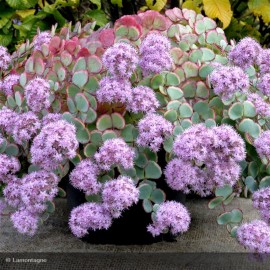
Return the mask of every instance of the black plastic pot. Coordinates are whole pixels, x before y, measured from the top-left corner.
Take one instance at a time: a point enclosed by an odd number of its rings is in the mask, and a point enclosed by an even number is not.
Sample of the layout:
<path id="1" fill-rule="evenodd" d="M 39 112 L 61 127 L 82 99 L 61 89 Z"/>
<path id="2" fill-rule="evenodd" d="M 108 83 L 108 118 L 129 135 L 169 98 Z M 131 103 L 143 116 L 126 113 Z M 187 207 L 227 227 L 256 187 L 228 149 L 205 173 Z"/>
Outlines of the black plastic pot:
<path id="1" fill-rule="evenodd" d="M 152 222 L 150 214 L 145 212 L 142 206 L 142 201 L 140 200 L 137 205 L 134 205 L 122 213 L 121 217 L 113 220 L 112 226 L 107 230 L 88 231 L 90 233 L 81 240 L 95 244 L 111 244 L 122 245 L 145 244 L 149 244 L 162 241 L 176 241 L 174 236 L 168 233 L 154 238 L 147 230 L 147 226 Z M 86 202 L 84 193 L 70 185 L 68 182 L 66 186 L 67 196 L 67 200 L 70 211 L 74 208 L 85 202 Z M 183 193 L 171 190 L 168 186 L 164 179 L 164 175 L 162 178 L 157 180 L 157 187 L 162 189 L 166 194 L 166 200 L 174 200 L 178 202 L 185 203 L 186 196 Z M 163 169 L 166 163 L 163 157 L 163 153 L 159 154 L 159 163 Z"/>

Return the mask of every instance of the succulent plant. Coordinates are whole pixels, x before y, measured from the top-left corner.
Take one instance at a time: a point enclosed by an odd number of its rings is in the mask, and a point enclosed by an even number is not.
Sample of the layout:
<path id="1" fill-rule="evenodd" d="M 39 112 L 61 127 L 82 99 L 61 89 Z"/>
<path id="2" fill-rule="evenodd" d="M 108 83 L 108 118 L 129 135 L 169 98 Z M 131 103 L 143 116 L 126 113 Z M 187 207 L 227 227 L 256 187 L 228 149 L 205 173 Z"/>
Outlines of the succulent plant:
<path id="1" fill-rule="evenodd" d="M 186 231 L 190 221 L 188 212 L 180 205 L 175 205 L 174 216 L 183 221 L 183 229 L 166 219 L 166 205 L 174 204 L 166 201 L 166 194 L 160 187 L 163 171 L 170 187 L 187 193 L 192 190 L 203 196 L 211 194 L 217 196 L 208 203 L 210 208 L 228 204 L 242 192 L 245 196 L 261 187 L 270 186 L 269 160 L 260 159 L 255 147 L 261 132 L 268 129 L 268 116 L 261 113 L 264 103 L 267 108 L 268 97 L 258 90 L 257 85 L 266 89 L 268 81 L 267 76 L 261 84 L 262 71 L 258 62 L 244 70 L 235 65 L 239 63 L 227 55 L 232 50 L 240 50 L 233 42 L 229 44 L 222 30 L 213 20 L 191 10 L 174 8 L 162 15 L 154 11 L 148 11 L 135 15 L 124 16 L 117 21 L 113 28 L 106 27 L 95 32 L 93 23 L 83 27 L 78 23 L 73 30 L 67 26 L 57 34 L 54 27 L 45 43 L 38 46 L 26 42 L 12 55 L 8 70 L 2 69 L 0 124 L 2 136 L 0 152 L 6 159 L 16 157 L 21 162 L 21 169 L 17 172 L 6 168 L 7 174 L 2 181 L 7 202 L 18 208 L 12 219 L 20 232 L 32 234 L 37 230 L 37 219 L 46 220 L 54 208 L 51 197 L 44 212 L 31 214 L 31 220 L 25 225 L 25 217 L 30 210 L 20 207 L 20 196 L 15 192 L 16 180 L 34 172 L 44 170 L 57 176 L 59 180 L 70 173 L 70 183 L 85 192 L 87 203 L 73 210 L 71 214 L 70 225 L 75 236 L 82 237 L 91 229 L 108 228 L 113 220 L 134 203 L 140 203 L 144 210 L 152 216 L 153 224 L 147 228 L 154 235 L 167 232 L 173 225 L 172 234 Z M 220 214 L 217 220 L 219 224 L 225 224 L 232 235 L 236 235 L 236 225 L 242 221 L 242 212 L 237 209 Z M 36 118 L 36 128 L 28 124 L 26 114 L 33 114 Z M 4 84 L 9 76 L 19 76 L 19 80 L 12 80 L 12 86 Z M 19 137 L 18 126 L 30 131 Z M 126 198 L 124 193 L 129 191 L 133 194 L 133 198 Z M 187 155 L 185 147 L 198 156 Z M 168 162 L 167 168 L 160 162 L 163 158 Z M 71 173 L 70 160 L 76 167 Z M 59 194 L 64 196 L 65 192 L 59 188 Z M 34 85 L 39 87 L 35 96 Z M 91 216 L 95 219 L 92 223 L 88 220 Z M 246 161 L 244 146 L 244 139 L 246 146 Z M 123 196 L 123 201 L 118 201 L 119 197 Z M 207 152 L 210 146 L 213 152 Z M 80 170 L 84 176 L 81 180 Z"/>

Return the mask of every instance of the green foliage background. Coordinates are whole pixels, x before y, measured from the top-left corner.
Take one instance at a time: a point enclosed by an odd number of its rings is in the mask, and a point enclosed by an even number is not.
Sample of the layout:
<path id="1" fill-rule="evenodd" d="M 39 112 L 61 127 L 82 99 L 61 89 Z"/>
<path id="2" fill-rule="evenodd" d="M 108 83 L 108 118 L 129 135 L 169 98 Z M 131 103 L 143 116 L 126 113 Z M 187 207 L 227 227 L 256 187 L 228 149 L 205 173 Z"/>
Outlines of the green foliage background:
<path id="1" fill-rule="evenodd" d="M 107 0 L 6 0 L 0 0 L 0 45 L 7 46 L 11 52 L 21 43 L 28 39 L 31 41 L 39 27 L 40 31 L 50 29 L 53 24 L 57 23 L 59 28 L 70 22 L 74 23 L 79 20 L 84 24 L 95 19 L 97 27 L 102 27 L 111 21 L 113 22 L 123 15 L 132 14 L 149 9 L 156 10 L 162 12 L 169 8 L 176 7 L 194 9 L 197 13 L 201 13 L 217 20 L 220 26 L 224 28 L 228 39 L 233 39 L 238 40 L 246 36 L 250 36 L 255 38 L 266 47 L 270 47 L 270 0 L 250 0 L 246 1 L 236 0 Z"/>

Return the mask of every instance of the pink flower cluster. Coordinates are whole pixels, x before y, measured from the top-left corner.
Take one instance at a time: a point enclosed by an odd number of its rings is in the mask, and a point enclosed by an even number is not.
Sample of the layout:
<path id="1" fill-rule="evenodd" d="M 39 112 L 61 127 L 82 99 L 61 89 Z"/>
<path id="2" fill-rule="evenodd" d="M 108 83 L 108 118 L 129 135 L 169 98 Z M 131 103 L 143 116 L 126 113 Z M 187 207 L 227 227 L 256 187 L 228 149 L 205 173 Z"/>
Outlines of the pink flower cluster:
<path id="1" fill-rule="evenodd" d="M 144 112 L 142 113 L 154 112 L 156 111 L 160 104 L 156 97 L 155 92 L 150 88 L 146 86 L 138 86 L 132 89 L 132 95 L 131 102 L 129 102 L 127 106 L 127 110 L 132 112 L 135 113 Z"/>
<path id="2" fill-rule="evenodd" d="M 171 135 L 173 131 L 173 125 L 167 120 L 162 116 L 154 113 L 148 113 L 144 118 L 140 120 L 138 124 L 139 134 L 137 138 L 136 143 L 140 146 L 145 147 L 149 147 L 152 151 L 157 152 L 160 148 L 165 139 Z"/>
<path id="3" fill-rule="evenodd" d="M 128 208 L 133 204 L 137 203 L 139 199 L 139 191 L 134 184 L 133 180 L 131 178 L 124 176 L 119 176 L 117 179 L 111 180 L 105 183 L 102 192 L 102 197 L 104 206 L 109 212 L 113 218 L 117 218 L 121 216 L 122 211 Z"/>
<path id="4" fill-rule="evenodd" d="M 51 113 L 47 114 L 47 115 L 43 117 L 42 122 L 42 127 L 47 125 L 48 124 L 56 122 L 60 120 L 62 120 L 62 114 L 58 113 Z"/>
<path id="5" fill-rule="evenodd" d="M 203 124 L 198 124 L 191 127 L 176 137 L 173 147 L 173 150 L 177 157 L 171 160 L 168 164 L 164 173 L 168 184 L 172 189 L 181 190 L 186 193 L 193 191 L 197 193 L 201 196 L 206 196 L 211 194 L 216 187 L 221 187 L 227 184 L 234 185 L 240 176 L 241 169 L 237 162 L 242 161 L 245 157 L 245 147 L 244 142 L 232 127 L 226 125 L 222 125 L 218 127 L 210 128 L 205 127 Z"/>
<path id="6" fill-rule="evenodd" d="M 9 135 L 11 135 L 14 128 L 14 126 L 16 122 L 17 117 L 17 113 L 11 110 L 4 106 L 0 111 L 0 128 Z"/>
<path id="7" fill-rule="evenodd" d="M 260 79 L 257 85 L 257 88 L 265 95 L 270 96 L 270 73 L 266 73 L 268 74 L 263 75 Z"/>
<path id="8" fill-rule="evenodd" d="M 1 84 L 1 89 L 4 93 L 6 96 L 11 95 L 15 94 L 14 93 L 13 88 L 14 85 L 19 84 L 19 80 L 20 76 L 15 74 L 11 74 L 13 75 L 8 75 Z"/>
<path id="9" fill-rule="evenodd" d="M 101 147 L 100 147 L 98 152 L 95 153 L 94 158 L 100 169 L 105 171 L 109 171 L 112 167 L 117 166 L 121 166 L 125 169 L 129 169 L 133 167 L 133 163 L 135 156 L 135 151 L 130 147 L 127 144 L 123 139 L 119 138 L 114 138 L 116 139 L 110 139 L 105 141 Z"/>
<path id="10" fill-rule="evenodd" d="M 3 192 L 5 196 L 5 199 L 8 204 L 13 207 L 18 208 L 18 210 L 11 215 L 11 219 L 14 226 L 19 232 L 24 234 L 33 235 L 36 233 L 38 226 L 39 215 L 43 213 L 46 210 L 48 201 L 52 201 L 56 195 L 58 191 L 58 180 L 57 176 L 53 173 L 44 171 L 36 171 L 38 172 L 33 172 L 25 176 L 21 179 L 14 177 L 10 178 L 8 183 Z"/>
<path id="11" fill-rule="evenodd" d="M 42 128 L 40 134 L 35 137 L 30 150 L 32 159 L 32 163 L 38 165 L 42 168 L 46 170 L 52 170 L 56 168 L 60 164 L 67 159 L 75 158 L 76 154 L 76 150 L 79 146 L 78 142 L 76 138 L 76 127 L 64 120 L 59 120 L 59 121 L 51 123 L 47 125 Z"/>
<path id="12" fill-rule="evenodd" d="M 248 95 L 248 101 L 252 102 L 254 104 L 256 111 L 256 113 L 262 116 L 263 117 L 270 117 L 270 106 L 261 96 L 256 93 L 253 93 Z"/>
<path id="13" fill-rule="evenodd" d="M 38 34 L 35 38 L 33 42 L 34 48 L 36 50 L 41 50 L 42 45 L 45 44 L 49 44 L 52 37 L 50 33 L 46 32 L 41 32 L 43 33 Z"/>
<path id="14" fill-rule="evenodd" d="M 259 154 L 260 158 L 262 159 L 266 158 L 269 162 L 270 160 L 270 149 L 269 145 L 270 139 L 270 130 L 269 130 L 262 132 L 258 138 L 254 141 L 254 145 L 258 154 Z"/>
<path id="15" fill-rule="evenodd" d="M 258 57 L 260 54 L 262 49 L 259 43 L 257 42 L 253 39 L 249 37 L 246 37 L 241 40 L 235 47 L 230 50 L 228 57 L 229 59 L 233 64 L 245 69 L 252 65 L 257 64 L 259 64 Z"/>
<path id="16" fill-rule="evenodd" d="M 259 57 L 259 63 L 260 73 L 263 74 L 270 73 L 270 64 L 269 66 L 270 60 L 270 49 L 262 49 L 260 54 Z"/>
<path id="17" fill-rule="evenodd" d="M 121 42 L 115 44 L 111 47 L 106 50 L 103 56 L 102 60 L 104 65 L 109 71 L 112 76 L 126 79 L 130 78 L 133 72 L 136 68 L 139 60 L 138 58 L 138 54 L 135 48 L 131 45 L 127 43 Z"/>
<path id="18" fill-rule="evenodd" d="M 83 191 L 87 194 L 85 195 L 97 194 L 100 190 L 102 186 L 101 183 L 98 182 L 97 178 L 99 173 L 99 169 L 97 165 L 93 163 L 90 159 L 86 159 L 82 161 L 81 161 L 70 174 L 69 178 L 71 183 L 74 187 Z"/>
<path id="19" fill-rule="evenodd" d="M 267 187 L 254 192 L 252 197 L 253 203 L 254 208 L 258 209 L 260 212 L 261 218 L 267 222 L 269 225 L 270 223 L 270 210 L 269 212 L 270 206 L 270 187 Z"/>
<path id="20" fill-rule="evenodd" d="M 249 86 L 249 79 L 248 77 L 240 67 L 239 67 L 220 66 L 222 67 L 218 67 L 211 73 L 209 78 L 214 90 L 215 94 L 219 95 L 220 96 L 224 99 L 228 99 L 232 98 L 237 91 L 246 92 Z"/>
<path id="21" fill-rule="evenodd" d="M 45 80 L 41 78 L 36 78 L 32 80 L 26 85 L 25 90 L 26 100 L 29 107 L 33 112 L 40 112 L 41 110 L 49 108 L 50 104 L 50 99 L 49 101 L 50 93 L 50 87 L 49 83 Z"/>
<path id="22" fill-rule="evenodd" d="M 29 141 L 31 139 L 37 134 L 41 127 L 41 124 L 37 116 L 32 112 L 25 112 L 27 113 L 19 114 L 17 115 L 15 121 L 14 127 L 12 133 L 14 139 L 16 143 L 21 145 L 25 142 Z"/>
<path id="23" fill-rule="evenodd" d="M 151 74 L 155 74 L 159 73 L 163 71 L 169 71 L 172 67 L 172 63 L 173 63 L 172 59 L 170 55 L 170 51 L 171 45 L 169 39 L 161 34 L 155 33 L 149 33 L 144 39 L 140 47 L 140 59 L 139 64 L 142 70 L 144 76 L 147 76 Z"/>
<path id="24" fill-rule="evenodd" d="M 108 77 L 104 77 L 99 83 L 99 88 L 97 91 L 97 100 L 101 103 L 121 103 L 125 104 L 131 101 L 132 94 L 131 83 L 127 80 L 120 78 Z"/>
<path id="25" fill-rule="evenodd" d="M 21 167 L 20 164 L 19 160 L 15 157 L 8 156 L 5 154 L 0 154 L 0 181 L 7 183 L 9 179 L 9 176 L 14 174 L 19 171 Z"/>
<path id="26" fill-rule="evenodd" d="M 270 229 L 269 225 L 265 222 L 260 220 L 254 220 L 254 221 L 242 225 L 238 228 L 237 233 L 237 239 L 240 244 L 254 252 L 261 253 L 270 253 Z"/>
<path id="27" fill-rule="evenodd" d="M 8 52 L 6 47 L 0 46 L 0 69 L 4 70 L 8 69 L 9 65 L 11 61 L 11 57 Z"/>
<path id="28" fill-rule="evenodd" d="M 156 213 L 156 217 L 154 219 L 153 224 L 149 225 L 146 229 L 154 236 L 156 236 L 167 232 L 167 230 L 170 230 L 172 234 L 176 235 L 177 234 L 186 232 L 188 230 L 191 220 L 190 214 L 189 213 L 185 206 L 184 206 L 180 203 L 173 201 L 167 201 L 160 204 Z"/>
<path id="29" fill-rule="evenodd" d="M 75 236 L 80 238 L 88 234 L 88 230 L 90 229 L 96 231 L 94 230 L 101 229 L 107 229 L 111 226 L 112 220 L 111 216 L 107 210 L 105 209 L 103 204 L 97 203 L 88 202 L 81 205 L 73 209 L 70 216 L 69 223 L 72 232 Z"/>

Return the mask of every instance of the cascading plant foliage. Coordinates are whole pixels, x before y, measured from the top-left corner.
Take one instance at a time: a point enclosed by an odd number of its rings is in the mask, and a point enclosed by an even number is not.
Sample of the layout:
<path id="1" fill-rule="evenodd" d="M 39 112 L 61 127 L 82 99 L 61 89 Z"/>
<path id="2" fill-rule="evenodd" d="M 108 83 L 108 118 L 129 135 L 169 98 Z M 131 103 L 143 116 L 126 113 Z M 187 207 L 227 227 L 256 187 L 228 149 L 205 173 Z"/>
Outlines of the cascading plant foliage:
<path id="1" fill-rule="evenodd" d="M 26 42 L 10 56 L 5 48 L 0 47 L 1 93 L 0 127 L 1 131 L 0 165 L 2 190 L 6 204 L 14 208 L 10 218 L 19 232 L 34 235 L 40 225 L 54 210 L 53 200 L 57 194 L 64 197 L 66 192 L 57 186 L 64 176 L 69 175 L 70 183 L 85 193 L 87 202 L 73 209 L 70 216 L 69 226 L 76 237 L 83 237 L 91 230 L 108 229 L 114 220 L 134 204 L 140 204 L 153 221 L 146 229 L 154 236 L 170 231 L 174 234 L 187 232 L 190 222 L 190 216 L 187 209 L 180 203 L 166 200 L 166 194 L 160 187 L 160 181 L 165 181 L 173 189 L 187 193 L 194 192 L 201 196 L 212 196 L 209 206 L 210 210 L 222 204 L 224 212 L 216 218 L 219 225 L 226 225 L 231 235 L 246 247 L 256 252 L 269 252 L 269 217 L 266 210 L 269 199 L 267 188 L 270 184 L 268 125 L 269 117 L 268 100 L 270 83 L 269 76 L 269 50 L 265 50 L 254 40 L 246 38 L 237 44 L 227 41 L 223 31 L 214 21 L 191 10 L 174 8 L 162 15 L 155 11 L 149 11 L 135 15 L 123 16 L 111 27 L 94 31 L 91 23 L 83 27 L 78 22 L 74 28 L 65 27 L 56 35 L 54 26 L 51 32 L 39 32 L 32 43 Z M 254 192 L 254 206 L 260 210 L 265 221 L 242 225 L 243 214 L 240 209 L 225 210 L 226 206 L 237 196 L 248 196 Z M 255 223 L 261 224 L 254 230 L 249 230 Z M 167 165 L 160 164 L 164 154 Z M 70 170 L 70 161 L 76 166 Z"/>

